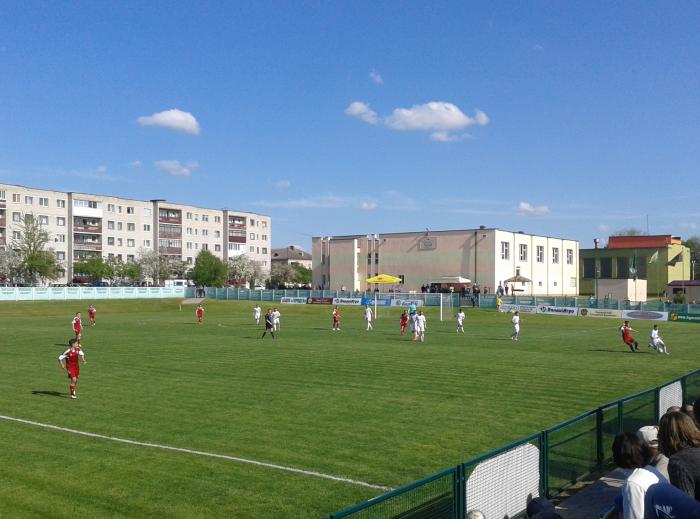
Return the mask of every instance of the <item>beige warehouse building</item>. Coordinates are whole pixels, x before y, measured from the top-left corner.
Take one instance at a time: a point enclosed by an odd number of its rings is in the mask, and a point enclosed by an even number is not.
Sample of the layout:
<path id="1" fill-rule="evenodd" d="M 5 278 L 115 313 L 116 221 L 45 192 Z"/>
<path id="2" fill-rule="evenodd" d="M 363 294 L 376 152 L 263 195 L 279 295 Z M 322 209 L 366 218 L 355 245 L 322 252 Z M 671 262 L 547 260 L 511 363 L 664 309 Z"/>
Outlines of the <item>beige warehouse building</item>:
<path id="1" fill-rule="evenodd" d="M 271 255 L 271 217 L 264 215 L 241 211 L 211 209 L 159 200 L 146 201 L 91 194 L 38 189 L 15 185 L 0 184 L 0 247 L 9 246 L 21 238 L 22 226 L 26 218 L 37 218 L 49 235 L 50 244 L 63 268 L 64 276 L 59 282 L 70 282 L 73 277 L 73 263 L 94 255 L 106 258 L 116 258 L 126 262 L 135 261 L 143 251 L 154 250 L 192 265 L 200 250 L 207 250 L 224 261 L 244 253 L 257 263 L 265 278 L 269 275 Z"/>
<path id="2" fill-rule="evenodd" d="M 402 291 L 420 290 L 420 286 L 444 276 L 462 276 L 493 293 L 500 284 L 519 273 L 533 282 L 507 284 L 521 295 L 573 296 L 578 294 L 578 241 L 482 227 L 475 229 L 395 233 L 377 235 L 357 235 L 322 237 L 314 237 L 312 241 L 313 273 L 313 284 L 327 289 L 338 290 L 344 287 L 348 290 L 373 290 L 375 285 L 368 286 L 364 279 L 381 273 L 403 278 Z M 385 290 L 393 287 L 378 288 Z"/>

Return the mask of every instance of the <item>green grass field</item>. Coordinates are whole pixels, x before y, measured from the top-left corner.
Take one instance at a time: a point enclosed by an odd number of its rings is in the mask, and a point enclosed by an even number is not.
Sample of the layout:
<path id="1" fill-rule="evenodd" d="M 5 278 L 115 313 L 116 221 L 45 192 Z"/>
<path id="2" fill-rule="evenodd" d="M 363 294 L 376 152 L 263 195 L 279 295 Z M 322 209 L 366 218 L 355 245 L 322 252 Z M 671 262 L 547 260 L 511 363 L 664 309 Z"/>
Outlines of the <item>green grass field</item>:
<path id="1" fill-rule="evenodd" d="M 649 322 L 633 322 L 643 353 L 631 355 L 621 343 L 615 320 L 522 315 L 521 341 L 510 341 L 510 315 L 467 309 L 466 335 L 456 335 L 453 319 L 440 323 L 437 308 L 428 308 L 427 342 L 420 344 L 398 335 L 398 309 L 380 309 L 374 332 L 365 332 L 361 307 L 343 307 L 342 332 L 331 332 L 330 306 L 281 305 L 282 329 L 276 340 L 258 338 L 261 332 L 252 322 L 252 302 L 207 302 L 204 326 L 194 324 L 194 306 L 178 307 L 178 301 L 97 301 L 97 327 L 85 329 L 82 342 L 89 363 L 81 369 L 77 400 L 68 399 L 68 381 L 56 362 L 71 334 L 70 322 L 74 311 L 83 310 L 85 322 L 88 302 L 0 303 L 0 376 L 4 383 L 0 398 L 0 415 L 123 439 L 206 452 L 300 469 L 395 488 L 547 427 L 609 401 L 657 385 L 699 366 L 698 326 L 661 322 L 662 335 L 672 351 L 668 358 L 647 349 Z M 383 493 L 364 486 L 232 460 L 136 445 L 0 419 L 0 517 L 318 517 Z"/>

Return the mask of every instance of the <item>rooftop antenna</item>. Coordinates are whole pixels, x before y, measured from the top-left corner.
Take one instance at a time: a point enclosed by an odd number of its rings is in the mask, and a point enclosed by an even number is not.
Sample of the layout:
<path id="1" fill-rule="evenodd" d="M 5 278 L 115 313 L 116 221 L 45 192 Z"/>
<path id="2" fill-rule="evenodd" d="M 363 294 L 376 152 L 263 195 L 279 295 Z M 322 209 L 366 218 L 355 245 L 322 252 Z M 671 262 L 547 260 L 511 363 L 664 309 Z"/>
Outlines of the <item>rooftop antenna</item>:
<path id="1" fill-rule="evenodd" d="M 649 235 L 649 216 L 647 213 L 646 218 L 646 234 Z"/>

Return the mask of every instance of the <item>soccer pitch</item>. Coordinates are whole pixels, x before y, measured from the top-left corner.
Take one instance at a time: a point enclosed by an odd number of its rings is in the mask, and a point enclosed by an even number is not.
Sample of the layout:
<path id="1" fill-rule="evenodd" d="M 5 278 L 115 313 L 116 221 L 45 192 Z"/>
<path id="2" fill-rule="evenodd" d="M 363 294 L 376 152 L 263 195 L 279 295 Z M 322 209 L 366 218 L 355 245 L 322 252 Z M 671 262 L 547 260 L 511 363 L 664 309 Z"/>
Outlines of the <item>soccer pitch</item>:
<path id="1" fill-rule="evenodd" d="M 699 365 L 698 328 L 691 324 L 659 323 L 671 356 L 658 355 L 646 346 L 652 322 L 632 322 L 642 353 L 633 354 L 622 344 L 616 320 L 522 315 L 520 342 L 510 341 L 510 314 L 467 308 L 466 335 L 456 334 L 454 318 L 439 322 L 439 308 L 429 308 L 425 344 L 399 336 L 399 308 L 380 308 L 373 332 L 366 332 L 361 307 L 342 307 L 342 331 L 331 332 L 331 306 L 281 305 L 281 329 L 276 339 L 262 338 L 252 319 L 253 302 L 205 302 L 205 325 L 195 325 L 194 305 L 179 307 L 178 300 L 97 301 L 97 327 L 85 327 L 82 344 L 89 364 L 82 366 L 77 400 L 68 399 L 68 382 L 57 361 L 71 335 L 71 318 L 76 311 L 86 312 L 89 301 L 0 303 L 1 347 L 0 437 L 4 447 L 0 452 L 0 517 L 318 517 L 383 493 L 382 487 L 398 487 L 550 426 L 609 401 L 646 389 L 692 370 Z"/>

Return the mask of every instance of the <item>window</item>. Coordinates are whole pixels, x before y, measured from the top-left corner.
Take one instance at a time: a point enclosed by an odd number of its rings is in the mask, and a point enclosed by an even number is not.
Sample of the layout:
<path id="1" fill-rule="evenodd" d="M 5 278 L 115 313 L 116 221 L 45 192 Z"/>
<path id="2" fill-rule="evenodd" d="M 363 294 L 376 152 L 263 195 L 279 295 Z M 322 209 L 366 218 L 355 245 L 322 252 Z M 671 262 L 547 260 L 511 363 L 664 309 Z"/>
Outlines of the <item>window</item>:
<path id="1" fill-rule="evenodd" d="M 151 231 L 151 226 L 148 224 L 144 224 L 143 226 L 143 230 L 146 231 Z"/>
<path id="2" fill-rule="evenodd" d="M 583 278 L 590 279 L 595 277 L 595 258 L 583 258 Z"/>
<path id="3" fill-rule="evenodd" d="M 519 244 L 519 260 L 522 262 L 527 262 L 528 260 L 528 249 L 527 244 Z"/>
<path id="4" fill-rule="evenodd" d="M 228 249 L 231 251 L 240 251 L 241 249 L 241 245 L 238 243 L 229 243 L 228 245 Z"/>
<path id="5" fill-rule="evenodd" d="M 115 222 L 113 221 L 109 221 L 108 220 L 107 225 L 108 230 L 114 230 L 115 228 Z"/>
<path id="6" fill-rule="evenodd" d="M 113 237 L 108 237 L 107 240 L 107 245 L 114 246 L 115 242 L 115 238 Z"/>
<path id="7" fill-rule="evenodd" d="M 6 200 L 6 194 L 5 190 L 0 190 L 0 200 Z"/>
<path id="8" fill-rule="evenodd" d="M 75 199 L 74 201 L 73 199 L 73 206 L 75 207 L 79 207 L 95 209 L 99 209 L 101 204 L 99 202 L 95 201 Z"/>
<path id="9" fill-rule="evenodd" d="M 56 234 L 56 236 L 55 241 L 61 243 L 65 243 L 66 239 L 66 235 L 64 234 Z"/>
<path id="10" fill-rule="evenodd" d="M 254 253 L 255 251 L 255 247 L 251 246 L 249 248 L 249 252 Z"/>
<path id="11" fill-rule="evenodd" d="M 196 250 L 199 250 L 199 243 L 195 243 L 194 246 Z"/>
<path id="12" fill-rule="evenodd" d="M 555 247 L 553 247 L 552 250 L 552 264 L 558 264 L 559 262 L 559 248 Z"/>
<path id="13" fill-rule="evenodd" d="M 570 288 L 575 288 L 576 286 L 576 277 L 570 277 Z"/>
<path id="14" fill-rule="evenodd" d="M 25 224 L 29 224 L 33 222 L 34 220 L 33 214 L 29 213 L 31 214 L 25 214 L 24 217 L 24 222 Z"/>
<path id="15" fill-rule="evenodd" d="M 39 215 L 39 221 L 40 225 L 48 225 L 49 223 L 49 217 L 46 215 Z"/>
<path id="16" fill-rule="evenodd" d="M 507 242 L 501 242 L 501 259 L 504 260 L 508 260 L 509 258 L 509 248 L 510 244 Z"/>
<path id="17" fill-rule="evenodd" d="M 202 217 L 202 221 L 204 222 L 208 222 L 209 220 L 209 216 L 203 214 Z"/>
<path id="18" fill-rule="evenodd" d="M 193 258 L 191 257 L 187 257 L 187 261 L 186 259 L 187 264 L 192 264 L 193 262 Z"/>
<path id="19" fill-rule="evenodd" d="M 192 228 L 188 227 L 187 229 L 186 227 L 186 234 L 191 235 L 193 234 L 193 232 Z"/>
<path id="20" fill-rule="evenodd" d="M 255 233 L 250 233 L 249 238 L 251 240 L 255 240 Z"/>
<path id="21" fill-rule="evenodd" d="M 123 231 L 123 223 L 121 222 L 117 222 L 117 230 L 121 231 L 122 229 Z"/>
<path id="22" fill-rule="evenodd" d="M 187 212 L 186 215 L 186 219 L 192 220 L 193 216 L 191 212 Z"/>
<path id="23" fill-rule="evenodd" d="M 255 226 L 255 220 L 251 218 L 250 221 L 250 226 L 253 227 Z"/>
<path id="24" fill-rule="evenodd" d="M 66 218 L 64 217 L 56 217 L 56 225 L 59 226 L 65 226 L 66 224 Z"/>
<path id="25" fill-rule="evenodd" d="M 61 261 L 65 260 L 66 254 L 65 252 L 61 251 L 57 251 L 56 254 L 56 259 L 60 261 Z"/>
<path id="26" fill-rule="evenodd" d="M 113 204 L 108 204 L 107 207 L 107 211 L 110 212 L 115 212 L 115 205 Z"/>
<path id="27" fill-rule="evenodd" d="M 208 230 L 206 229 L 202 229 L 202 236 L 208 236 Z"/>
<path id="28" fill-rule="evenodd" d="M 192 242 L 186 242 L 186 248 L 188 249 L 192 249 L 193 247 L 193 246 Z"/>
<path id="29" fill-rule="evenodd" d="M 118 238 L 117 241 L 117 246 L 121 247 L 122 245 L 123 247 L 123 240 L 122 238 Z"/>
<path id="30" fill-rule="evenodd" d="M 59 208 L 65 208 L 66 206 L 66 200 L 64 199 L 57 199 L 56 202 L 56 206 Z"/>
<path id="31" fill-rule="evenodd" d="M 195 221 L 199 221 L 199 215 L 198 213 L 194 213 L 194 219 Z"/>
<path id="32" fill-rule="evenodd" d="M 25 196 L 25 205 L 33 205 L 33 197 L 31 196 Z"/>
<path id="33" fill-rule="evenodd" d="M 263 234 L 261 239 L 264 241 L 267 241 L 267 235 Z"/>
<path id="34" fill-rule="evenodd" d="M 220 252 L 221 250 L 221 245 L 219 244 L 215 244 L 215 250 L 216 252 Z"/>
<path id="35" fill-rule="evenodd" d="M 17 212 L 13 212 L 12 215 L 12 221 L 18 223 L 20 223 L 22 220 L 21 213 Z"/>
<path id="36" fill-rule="evenodd" d="M 215 236 L 216 238 L 220 238 L 221 236 L 221 231 L 217 231 L 219 230 L 215 231 Z"/>
<path id="37" fill-rule="evenodd" d="M 558 286 L 558 282 L 556 281 L 554 281 L 553 284 L 554 287 Z"/>
<path id="38" fill-rule="evenodd" d="M 208 244 L 204 243 L 202 245 L 202 250 L 208 250 Z"/>
<path id="39" fill-rule="evenodd" d="M 20 203 L 21 201 L 21 195 L 17 193 L 13 193 L 12 200 L 15 203 Z"/>
<path id="40" fill-rule="evenodd" d="M 267 248 L 263 247 L 262 250 L 262 254 L 267 254 Z"/>
<path id="41" fill-rule="evenodd" d="M 127 247 L 135 247 L 135 240 L 133 239 L 127 239 Z"/>
<path id="42" fill-rule="evenodd" d="M 146 248 L 150 248 L 151 246 L 151 241 L 149 240 L 143 240 L 143 246 Z"/>
<path id="43" fill-rule="evenodd" d="M 617 270 L 617 274 L 616 279 L 627 279 L 632 277 L 632 273 L 630 269 L 630 258 L 624 257 L 616 257 Z"/>
<path id="44" fill-rule="evenodd" d="M 118 205 L 117 207 L 118 213 L 122 213 L 122 209 L 123 209 L 121 205 Z"/>
<path id="45" fill-rule="evenodd" d="M 194 235 L 198 235 L 199 233 L 198 234 L 198 229 L 195 228 L 194 231 Z"/>
<path id="46" fill-rule="evenodd" d="M 48 207 L 49 205 L 49 199 L 47 198 L 41 197 L 37 200 L 39 200 L 39 206 L 44 207 Z"/>
<path id="47" fill-rule="evenodd" d="M 267 223 L 266 221 L 262 221 L 261 223 L 263 228 L 267 228 Z"/>
<path id="48" fill-rule="evenodd" d="M 573 249 L 566 249 L 566 263 L 569 265 L 573 265 L 574 261 Z"/>
<path id="49" fill-rule="evenodd" d="M 215 223 L 221 223 L 221 217 L 219 216 L 215 216 L 214 219 Z"/>
<path id="50" fill-rule="evenodd" d="M 127 231 L 131 231 L 131 232 L 135 231 L 135 223 L 127 223 Z"/>
<path id="51" fill-rule="evenodd" d="M 536 246 L 536 261 L 539 263 L 544 263 L 544 246 L 538 246 L 540 245 Z"/>
<path id="52" fill-rule="evenodd" d="M 134 214 L 135 212 L 134 207 L 131 207 L 127 206 L 127 214 Z"/>
<path id="53" fill-rule="evenodd" d="M 128 254 L 126 260 L 129 263 L 133 263 L 135 260 L 135 256 L 131 254 Z"/>
<path id="54" fill-rule="evenodd" d="M 21 238 L 21 233 L 18 231 L 13 231 L 13 239 L 16 240 L 20 240 Z"/>

